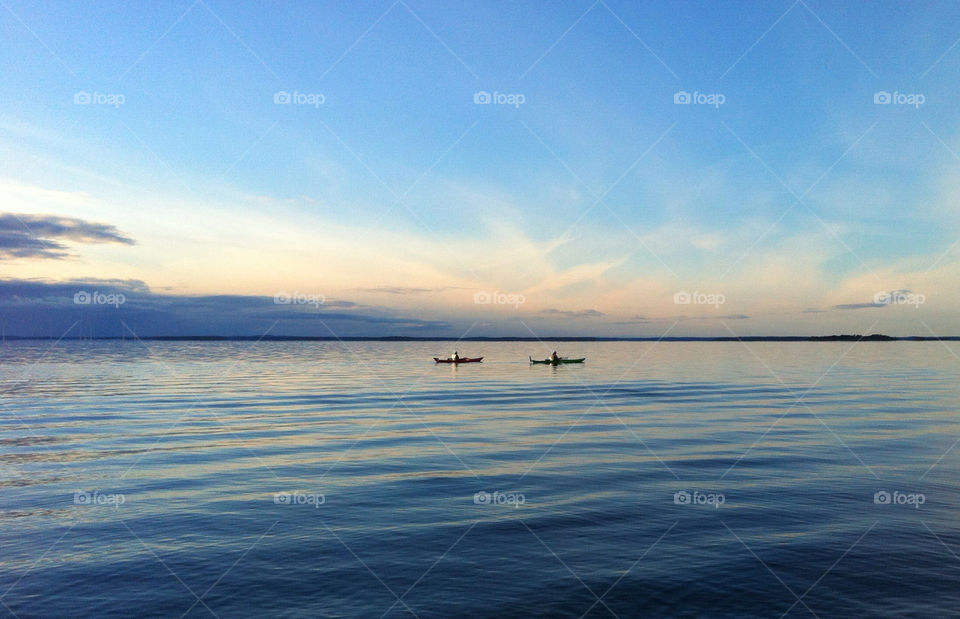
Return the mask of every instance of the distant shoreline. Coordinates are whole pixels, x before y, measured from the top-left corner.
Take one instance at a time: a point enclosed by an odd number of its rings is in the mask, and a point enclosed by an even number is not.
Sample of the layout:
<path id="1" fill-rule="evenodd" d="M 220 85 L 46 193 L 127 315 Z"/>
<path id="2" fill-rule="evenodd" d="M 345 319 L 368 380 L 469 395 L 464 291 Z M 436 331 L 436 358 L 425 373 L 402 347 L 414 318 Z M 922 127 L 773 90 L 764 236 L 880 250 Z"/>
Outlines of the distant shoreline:
<path id="1" fill-rule="evenodd" d="M 115 336 L 107 337 L 84 337 L 22 336 L 5 336 L 4 341 L 122 341 L 126 340 L 173 341 L 260 341 L 283 342 L 290 341 L 351 342 L 541 342 L 688 342 L 791 342 L 930 341 L 960 341 L 960 336 L 911 336 L 897 337 L 878 334 L 866 335 L 799 336 L 685 337 L 674 336 L 666 337 L 587 337 L 583 336 L 533 337 L 420 337 L 395 336 L 345 337 L 313 336 L 149 336 L 136 338 Z"/>

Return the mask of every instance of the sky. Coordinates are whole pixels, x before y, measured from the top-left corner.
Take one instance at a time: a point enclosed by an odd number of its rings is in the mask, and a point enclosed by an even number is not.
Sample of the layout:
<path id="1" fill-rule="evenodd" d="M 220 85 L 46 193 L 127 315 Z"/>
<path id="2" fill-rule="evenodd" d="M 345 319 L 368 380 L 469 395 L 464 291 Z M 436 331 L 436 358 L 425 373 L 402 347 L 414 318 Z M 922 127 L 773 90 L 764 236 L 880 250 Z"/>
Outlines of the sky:
<path id="1" fill-rule="evenodd" d="M 5 335 L 51 336 L 185 335 L 436 336 L 700 336 L 833 334 L 960 335 L 960 105 L 960 5 L 954 2 L 832 2 L 812 0 L 745 2 L 437 2 L 413 0 L 328 3 L 193 0 L 141 3 L 2 0 L 0 14 L 0 320 Z"/>

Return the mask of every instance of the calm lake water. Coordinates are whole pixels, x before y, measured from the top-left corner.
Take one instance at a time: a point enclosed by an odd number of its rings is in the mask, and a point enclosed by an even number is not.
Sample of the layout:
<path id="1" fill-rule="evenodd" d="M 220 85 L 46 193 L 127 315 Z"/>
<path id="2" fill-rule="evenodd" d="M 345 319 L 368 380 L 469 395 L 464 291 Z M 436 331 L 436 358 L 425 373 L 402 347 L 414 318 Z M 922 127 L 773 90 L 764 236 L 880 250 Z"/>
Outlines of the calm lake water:
<path id="1" fill-rule="evenodd" d="M 453 367 L 431 361 L 451 352 L 451 343 L 128 342 L 5 343 L 0 349 L 3 396 L 0 402 L 0 612 L 22 616 L 523 616 L 957 616 L 960 612 L 960 457 L 959 359 L 942 343 L 460 343 L 460 354 L 485 357 L 484 363 Z M 552 349 L 588 360 L 583 366 L 529 366 L 527 355 L 546 356 Z"/>

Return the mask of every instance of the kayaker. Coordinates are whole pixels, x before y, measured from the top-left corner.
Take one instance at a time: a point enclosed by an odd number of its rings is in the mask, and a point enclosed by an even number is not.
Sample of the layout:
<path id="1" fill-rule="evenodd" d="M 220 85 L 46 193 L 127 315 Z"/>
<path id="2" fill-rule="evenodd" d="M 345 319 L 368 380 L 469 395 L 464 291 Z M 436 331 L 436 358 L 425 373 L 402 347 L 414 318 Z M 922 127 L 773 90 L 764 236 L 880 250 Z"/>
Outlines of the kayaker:
<path id="1" fill-rule="evenodd" d="M 559 359 L 558 355 L 556 351 L 553 351 L 551 355 L 550 356 L 550 360 L 552 363 L 556 363 Z"/>
<path id="2" fill-rule="evenodd" d="M 450 358 L 455 361 L 459 360 L 460 358 L 457 351 L 456 350 Z"/>

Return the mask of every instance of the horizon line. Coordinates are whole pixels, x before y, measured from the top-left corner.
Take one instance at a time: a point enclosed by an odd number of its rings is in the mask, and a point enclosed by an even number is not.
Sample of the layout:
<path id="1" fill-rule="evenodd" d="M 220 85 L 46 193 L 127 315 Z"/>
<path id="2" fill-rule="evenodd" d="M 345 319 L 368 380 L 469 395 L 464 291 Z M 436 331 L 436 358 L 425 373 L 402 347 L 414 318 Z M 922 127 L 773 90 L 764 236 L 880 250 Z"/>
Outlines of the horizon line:
<path id="1" fill-rule="evenodd" d="M 124 341 L 129 340 L 176 341 L 388 341 L 423 342 L 433 341 L 472 342 L 578 342 L 638 342 L 649 341 L 682 342 L 686 341 L 709 342 L 766 341 L 917 341 L 960 341 L 960 336 L 890 336 L 882 334 L 834 334 L 815 336 L 785 335 L 765 336 L 750 335 L 746 336 L 687 336 L 641 337 L 573 336 L 532 337 L 528 336 L 481 336 L 463 337 L 441 336 L 314 336 L 294 335 L 290 336 L 276 335 L 187 335 L 115 336 L 67 337 L 4 335 L 1 342 L 34 340 L 45 341 Z"/>

